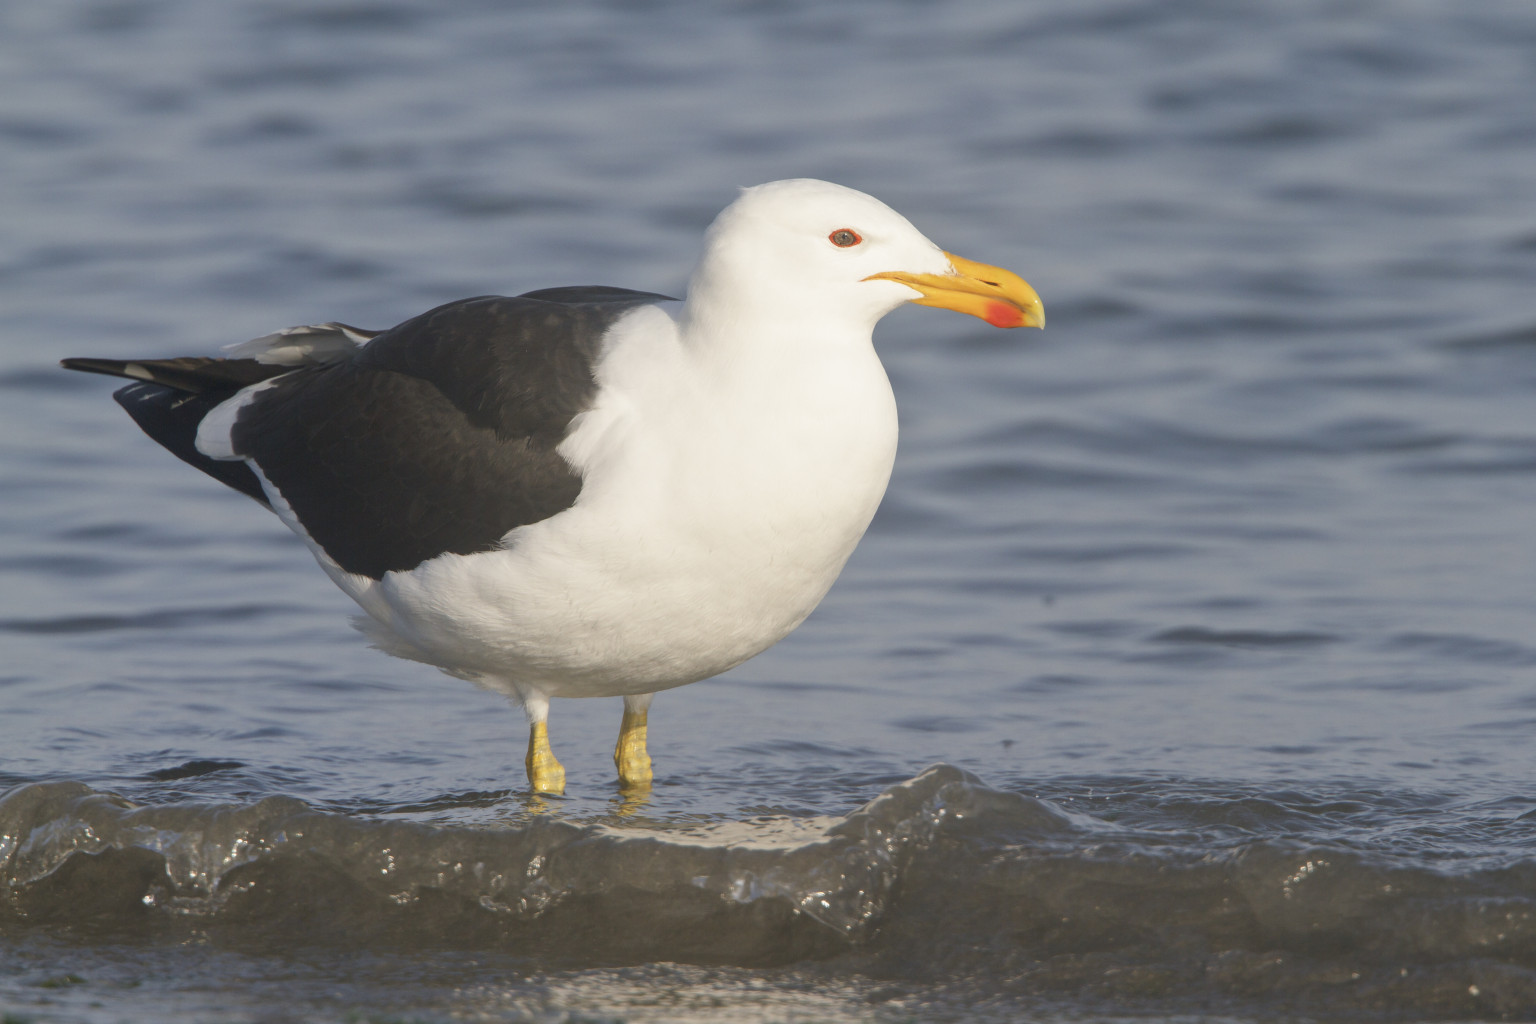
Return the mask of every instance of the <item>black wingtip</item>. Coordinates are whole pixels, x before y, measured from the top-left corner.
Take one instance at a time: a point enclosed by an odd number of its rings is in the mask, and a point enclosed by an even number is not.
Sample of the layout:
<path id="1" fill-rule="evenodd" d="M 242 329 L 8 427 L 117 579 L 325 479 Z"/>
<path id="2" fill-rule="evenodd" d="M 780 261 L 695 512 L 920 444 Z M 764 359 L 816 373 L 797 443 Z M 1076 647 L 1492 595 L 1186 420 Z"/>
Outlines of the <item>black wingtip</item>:
<path id="1" fill-rule="evenodd" d="M 110 376 L 124 377 L 131 376 L 125 372 L 127 364 L 125 361 L 94 358 L 71 357 L 60 360 L 60 366 L 65 369 L 102 374 Z"/>
<path id="2" fill-rule="evenodd" d="M 222 393 L 227 397 L 242 388 L 296 370 L 293 366 L 263 364 L 254 359 L 232 359 L 193 356 L 159 359 L 123 360 L 92 358 L 70 358 L 60 361 L 63 368 L 158 384 L 189 394 Z"/>

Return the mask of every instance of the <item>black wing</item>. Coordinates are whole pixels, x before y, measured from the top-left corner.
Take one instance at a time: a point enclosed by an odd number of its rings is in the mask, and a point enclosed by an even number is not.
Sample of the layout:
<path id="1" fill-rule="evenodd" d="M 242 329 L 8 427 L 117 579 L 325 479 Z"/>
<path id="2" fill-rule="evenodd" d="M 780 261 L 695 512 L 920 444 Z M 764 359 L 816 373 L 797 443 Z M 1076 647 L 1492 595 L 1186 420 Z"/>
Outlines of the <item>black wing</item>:
<path id="1" fill-rule="evenodd" d="M 573 505 L 582 481 L 556 450 L 574 416 L 590 406 L 596 388 L 592 370 L 606 330 L 629 309 L 668 297 L 621 289 L 589 287 L 540 290 L 517 298 L 483 297 L 446 304 L 374 337 L 356 351 L 323 365 L 273 366 L 252 359 L 123 363 L 141 369 L 174 363 L 194 380 L 150 380 L 121 389 L 117 397 L 151 437 L 185 460 L 237 489 L 264 501 L 258 480 L 244 463 L 211 460 L 195 450 L 196 425 L 209 410 L 247 384 L 278 378 L 242 408 L 231 435 L 234 450 L 257 465 L 317 544 L 346 571 L 375 578 L 411 568 L 443 552 L 466 554 L 492 549 L 511 529 L 547 518 Z M 102 368 L 105 361 L 78 361 L 66 366 L 138 377 L 142 374 Z"/>

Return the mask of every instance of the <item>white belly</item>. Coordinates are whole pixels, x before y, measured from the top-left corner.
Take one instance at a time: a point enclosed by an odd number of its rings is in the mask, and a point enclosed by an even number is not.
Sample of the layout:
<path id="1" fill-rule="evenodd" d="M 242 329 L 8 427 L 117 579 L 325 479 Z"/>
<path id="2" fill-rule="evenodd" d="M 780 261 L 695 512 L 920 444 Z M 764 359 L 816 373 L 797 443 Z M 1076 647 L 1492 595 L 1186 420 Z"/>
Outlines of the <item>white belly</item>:
<path id="1" fill-rule="evenodd" d="M 503 550 L 467 556 L 447 554 L 379 581 L 337 579 L 389 633 L 371 630 L 386 650 L 423 660 L 510 693 L 574 697 L 643 693 L 690 683 L 726 670 L 769 647 L 799 624 L 821 601 L 865 530 L 884 492 L 895 452 L 896 416 L 889 385 L 872 350 L 844 355 L 777 388 L 756 374 L 739 394 L 713 380 L 709 389 L 662 362 L 668 395 L 645 390 L 650 376 L 616 392 L 618 399 L 587 414 L 561 450 L 583 472 L 583 491 L 574 507 L 548 520 L 512 531 Z"/>

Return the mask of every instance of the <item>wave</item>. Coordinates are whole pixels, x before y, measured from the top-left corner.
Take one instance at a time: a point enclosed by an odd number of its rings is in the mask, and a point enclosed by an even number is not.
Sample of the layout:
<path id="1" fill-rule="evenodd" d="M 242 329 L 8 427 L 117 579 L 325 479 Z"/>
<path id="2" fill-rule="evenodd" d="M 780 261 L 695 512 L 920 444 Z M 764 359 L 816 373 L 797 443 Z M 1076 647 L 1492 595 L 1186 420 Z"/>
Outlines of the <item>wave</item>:
<path id="1" fill-rule="evenodd" d="M 561 968 L 673 961 L 754 968 L 813 961 L 969 1005 L 1026 997 L 1231 1007 L 1257 998 L 1265 1008 L 1439 1017 L 1536 1015 L 1536 858 L 1520 854 L 1464 861 L 1353 842 L 1305 842 L 1272 835 L 1217 843 L 1197 833 L 1126 828 L 1016 793 L 994 790 L 959 768 L 941 765 L 897 786 L 843 819 L 757 819 L 670 830 L 646 825 L 585 824 L 539 814 L 512 827 L 448 827 L 327 812 L 283 796 L 245 805 L 189 804 L 144 807 L 71 781 L 21 785 L 0 798 L 1 936 L 41 928 L 89 938 L 206 939 L 244 949 L 353 948 L 497 949 Z"/>

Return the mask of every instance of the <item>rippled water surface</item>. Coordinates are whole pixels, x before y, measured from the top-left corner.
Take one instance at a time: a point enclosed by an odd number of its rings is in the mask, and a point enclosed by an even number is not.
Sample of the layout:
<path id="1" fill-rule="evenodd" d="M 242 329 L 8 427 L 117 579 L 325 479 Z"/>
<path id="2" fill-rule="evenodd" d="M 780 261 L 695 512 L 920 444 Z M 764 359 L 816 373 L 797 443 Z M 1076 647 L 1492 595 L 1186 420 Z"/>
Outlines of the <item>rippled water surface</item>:
<path id="1" fill-rule="evenodd" d="M 0 1010 L 23 1021 L 957 1021 L 1134 1018 L 1536 1019 L 1536 270 L 1536 8 L 1528 3 L 1064 2 L 625 4 L 65 0 L 0 9 L 0 494 Z M 272 516 L 165 455 L 120 413 L 104 380 L 57 371 L 59 357 L 198 354 L 288 325 L 335 320 L 382 328 L 450 298 L 586 282 L 679 293 L 705 226 L 738 186 L 789 176 L 826 177 L 879 195 L 947 250 L 1018 269 L 1044 296 L 1050 329 L 1015 333 L 916 306 L 895 312 L 876 333 L 902 409 L 903 447 L 887 501 L 837 587 L 797 634 L 727 676 L 659 696 L 649 729 L 660 780 L 649 802 L 623 802 L 610 779 L 618 701 L 558 702 L 550 722 L 569 794 L 538 805 L 522 794 L 523 717 L 490 693 L 373 651 L 347 625 L 352 606 Z"/>

